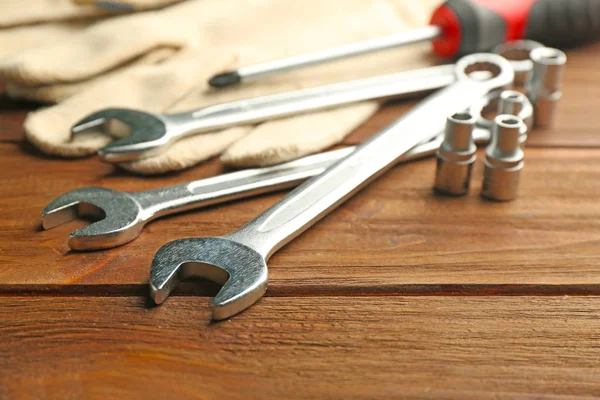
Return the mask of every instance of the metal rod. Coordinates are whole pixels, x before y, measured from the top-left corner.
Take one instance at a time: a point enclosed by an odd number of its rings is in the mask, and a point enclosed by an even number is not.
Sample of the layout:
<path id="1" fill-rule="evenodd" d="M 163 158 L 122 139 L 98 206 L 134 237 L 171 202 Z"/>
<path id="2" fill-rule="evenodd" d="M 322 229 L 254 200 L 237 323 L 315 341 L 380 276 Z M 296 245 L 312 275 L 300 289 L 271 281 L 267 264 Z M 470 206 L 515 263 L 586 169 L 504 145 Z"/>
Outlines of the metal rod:
<path id="1" fill-rule="evenodd" d="M 442 29 L 436 25 L 425 27 L 345 45 L 337 47 L 309 53 L 301 54 L 281 59 L 253 65 L 241 67 L 234 71 L 230 71 L 216 75 L 208 81 L 212 86 L 217 87 L 229 86 L 238 83 L 251 81 L 268 76 L 292 70 L 374 52 L 422 42 L 434 40 L 442 35 Z"/>

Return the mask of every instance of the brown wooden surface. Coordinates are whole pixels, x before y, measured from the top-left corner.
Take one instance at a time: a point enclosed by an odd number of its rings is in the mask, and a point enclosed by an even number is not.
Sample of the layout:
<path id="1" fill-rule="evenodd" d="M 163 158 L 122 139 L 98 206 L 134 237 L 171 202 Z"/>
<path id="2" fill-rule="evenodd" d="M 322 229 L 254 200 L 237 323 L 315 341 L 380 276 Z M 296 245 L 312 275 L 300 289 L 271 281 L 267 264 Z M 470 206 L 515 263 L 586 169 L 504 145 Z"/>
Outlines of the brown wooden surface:
<path id="1" fill-rule="evenodd" d="M 431 193 L 435 161 L 424 160 L 394 169 L 276 254 L 270 261 L 270 284 L 265 299 L 230 321 L 209 325 L 207 304 L 217 285 L 205 282 L 187 282 L 162 307 L 150 307 L 146 297 L 149 265 L 154 252 L 164 243 L 177 238 L 224 234 L 238 227 L 284 196 L 283 192 L 162 219 L 148 225 L 136 241 L 116 249 L 86 253 L 69 252 L 67 242 L 68 233 L 86 223 L 80 220 L 45 232 L 39 228 L 40 210 L 55 196 L 78 187 L 93 185 L 125 190 L 142 190 L 210 176 L 223 171 L 216 160 L 178 174 L 149 178 L 133 177 L 95 159 L 65 160 L 43 156 L 23 141 L 21 122 L 33 105 L 0 100 L 0 332 L 0 398 L 165 398 L 169 392 L 180 398 L 325 398 L 431 397 L 436 398 L 562 398 L 600 396 L 600 358 L 598 353 L 600 285 L 600 123 L 595 121 L 600 107 L 600 44 L 570 52 L 564 94 L 555 129 L 531 133 L 519 200 L 504 205 L 479 199 L 481 164 L 476 167 L 471 194 L 465 198 L 444 198 Z M 390 104 L 348 138 L 347 143 L 359 142 L 404 112 L 412 103 Z"/>
<path id="2" fill-rule="evenodd" d="M 26 391 L 24 398 L 106 398 L 247 399 L 327 398 L 356 399 L 415 398 L 458 399 L 548 398 L 561 399 L 600 396 L 600 346 L 600 297 L 316 297 L 264 298 L 255 306 L 231 320 L 209 324 L 208 298 L 199 297 L 173 297 L 162 307 L 150 308 L 138 297 L 95 298 L 91 297 L 0 297 L 0 316 L 4 322 L 0 334 L 13 339 L 0 341 L 0 356 L 11 368 L 0 374 L 0 398 L 17 398 Z"/>
<path id="3" fill-rule="evenodd" d="M 464 198 L 436 197 L 431 190 L 434 160 L 426 160 L 397 168 L 375 183 L 273 257 L 270 262 L 269 295 L 308 295 L 316 291 L 345 294 L 473 292 L 483 294 L 502 292 L 531 293 L 539 290 L 556 294 L 571 293 L 574 285 L 586 293 L 600 294 L 600 213 L 597 184 L 600 180 L 600 149 L 553 150 L 532 148 L 527 151 L 527 164 L 518 201 L 505 204 L 482 201 L 478 195 L 480 182 L 476 180 L 471 196 Z M 99 184 L 122 190 L 154 187 L 179 177 L 144 179 L 122 176 L 102 178 L 106 167 L 93 160 L 78 161 L 48 160 L 29 155 L 26 163 L 22 152 L 6 151 L 0 157 L 10 165 L 22 163 L 22 167 L 10 171 L 4 182 L 10 189 L 2 201 L 8 203 L 0 217 L 6 236 L 1 254 L 0 287 L 7 292 L 16 290 L 66 292 L 86 290 L 124 294 L 145 292 L 153 253 L 165 242 L 184 237 L 220 235 L 233 230 L 282 197 L 284 193 L 267 196 L 156 221 L 148 225 L 140 237 L 130 244 L 110 250 L 85 253 L 70 252 L 67 246 L 68 232 L 86 222 L 69 224 L 47 231 L 39 231 L 40 210 L 57 194 L 76 187 Z M 186 285 L 188 290 L 199 290 L 197 285 Z M 482 175 L 479 163 L 474 176 Z"/>

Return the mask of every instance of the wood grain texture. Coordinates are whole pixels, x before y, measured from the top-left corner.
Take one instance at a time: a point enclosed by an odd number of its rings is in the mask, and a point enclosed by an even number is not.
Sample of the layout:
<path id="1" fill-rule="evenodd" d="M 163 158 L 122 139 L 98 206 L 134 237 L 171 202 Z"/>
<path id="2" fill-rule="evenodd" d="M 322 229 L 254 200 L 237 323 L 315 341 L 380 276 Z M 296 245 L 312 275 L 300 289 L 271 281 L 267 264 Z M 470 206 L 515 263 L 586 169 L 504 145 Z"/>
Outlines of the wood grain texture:
<path id="1" fill-rule="evenodd" d="M 478 196 L 483 166 L 478 162 L 471 196 L 460 198 L 437 197 L 430 191 L 435 167 L 433 158 L 394 169 L 271 258 L 269 295 L 311 294 L 316 292 L 372 294 L 385 293 L 423 294 L 440 293 L 528 293 L 538 290 L 547 293 L 572 293 L 574 285 L 584 293 L 600 293 L 600 210 L 597 206 L 597 183 L 600 179 L 600 150 L 527 149 L 527 159 L 518 200 L 507 204 L 484 201 Z M 3 180 L 10 190 L 3 196 L 1 213 L 0 288 L 5 291 L 23 290 L 69 292 L 85 290 L 106 291 L 123 294 L 146 292 L 149 267 L 155 251 L 168 241 L 186 237 L 222 235 L 239 227 L 282 197 L 283 193 L 265 196 L 159 220 L 147 225 L 141 236 L 130 244 L 112 250 L 83 253 L 70 252 L 67 246 L 68 232 L 86 223 L 82 221 L 40 232 L 39 219 L 43 206 L 60 193 L 82 186 L 99 185 L 122 190 L 142 189 L 213 174 L 220 167 L 215 163 L 174 176 L 146 179 L 110 174 L 110 167 L 91 159 L 72 161 L 40 158 L 14 149 L 14 144 L 0 146 Z M 213 286 L 187 285 L 187 290 L 205 294 L 214 293 Z"/>
<path id="2" fill-rule="evenodd" d="M 600 44 L 570 52 L 562 102 L 555 129 L 531 133 L 520 197 L 515 203 L 502 204 L 483 201 L 478 197 L 482 164 L 477 165 L 471 195 L 459 199 L 434 196 L 431 191 L 435 162 L 426 160 L 394 169 L 275 255 L 270 262 L 270 283 L 266 298 L 231 320 L 209 324 L 208 297 L 174 295 L 161 307 L 150 307 L 146 296 L 149 264 L 155 251 L 167 241 L 185 237 L 223 234 L 240 226 L 284 196 L 283 192 L 163 219 L 149 224 L 137 241 L 117 249 L 87 253 L 68 252 L 68 232 L 85 224 L 82 220 L 44 232 L 39 229 L 40 210 L 55 196 L 77 187 L 94 185 L 124 190 L 142 190 L 211 176 L 224 171 L 216 160 L 177 174 L 148 178 L 132 177 L 94 159 L 65 160 L 43 156 L 23 142 L 22 121 L 31 105 L 0 100 L 0 399 L 180 398 L 184 399 L 251 398 L 340 398 L 573 399 L 600 397 L 600 297 L 583 295 L 600 295 L 600 212 L 597 187 L 600 180 L 600 129 L 595 117 L 600 106 L 600 84 L 597 71 Z M 414 103 L 396 103 L 386 107 L 352 134 L 345 143 L 359 142 L 392 121 Z M 176 294 L 215 295 L 217 286 L 203 282 L 188 282 Z"/>
<path id="3" fill-rule="evenodd" d="M 32 102 L 16 101 L 8 98 L 3 95 L 2 81 L 0 81 L 0 143 L 5 142 L 13 143 L 22 141 L 24 137 L 24 131 L 22 127 L 22 124 L 28 112 L 32 110 L 36 105 Z"/>
<path id="4" fill-rule="evenodd" d="M 600 297 L 499 297 L 461 298 L 445 297 L 423 298 L 387 297 L 265 298 L 255 306 L 231 320 L 210 324 L 206 297 L 171 298 L 162 307 L 148 308 L 140 298 L 32 297 L 0 297 L 0 365 L 0 397 L 8 399 L 124 398 L 131 399 L 175 398 L 180 399 L 325 399 L 422 398 L 445 399 L 564 399 L 600 396 Z"/>

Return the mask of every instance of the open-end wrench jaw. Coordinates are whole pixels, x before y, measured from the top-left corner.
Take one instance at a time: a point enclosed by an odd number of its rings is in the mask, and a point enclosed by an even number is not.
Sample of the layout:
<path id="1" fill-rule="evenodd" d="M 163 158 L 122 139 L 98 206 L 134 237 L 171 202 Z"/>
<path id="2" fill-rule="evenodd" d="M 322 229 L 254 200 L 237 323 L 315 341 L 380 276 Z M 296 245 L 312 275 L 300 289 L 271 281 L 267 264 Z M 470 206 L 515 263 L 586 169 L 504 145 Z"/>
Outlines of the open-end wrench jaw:
<path id="1" fill-rule="evenodd" d="M 132 109 L 118 108 L 108 108 L 96 112 L 77 122 L 71 129 L 72 134 L 94 131 L 101 131 L 109 135 L 119 137 L 130 134 L 113 142 L 98 151 L 98 155 L 103 161 L 112 162 L 121 162 L 139 158 L 141 154 L 150 155 L 151 151 L 168 143 L 166 122 L 157 115 Z"/>
<path id="2" fill-rule="evenodd" d="M 142 212 L 140 204 L 131 196 L 126 193 L 99 187 L 87 187 L 68 192 L 55 199 L 46 206 L 42 213 L 42 225 L 43 229 L 49 229 L 80 217 L 92 219 L 96 221 L 71 233 L 68 242 L 70 248 L 76 250 L 92 250 L 118 246 L 135 239 L 143 227 Z"/>
<path id="3" fill-rule="evenodd" d="M 162 303 L 181 280 L 193 278 L 204 278 L 223 285 L 221 289 L 211 303 L 212 319 L 219 320 L 228 318 L 242 311 L 260 299 L 266 291 L 268 278 L 268 272 L 265 258 L 259 252 L 244 244 L 222 237 L 214 238 L 197 238 L 183 239 L 171 242 L 161 247 L 156 254 L 152 263 L 150 281 L 150 287 L 151 295 L 156 304 Z"/>

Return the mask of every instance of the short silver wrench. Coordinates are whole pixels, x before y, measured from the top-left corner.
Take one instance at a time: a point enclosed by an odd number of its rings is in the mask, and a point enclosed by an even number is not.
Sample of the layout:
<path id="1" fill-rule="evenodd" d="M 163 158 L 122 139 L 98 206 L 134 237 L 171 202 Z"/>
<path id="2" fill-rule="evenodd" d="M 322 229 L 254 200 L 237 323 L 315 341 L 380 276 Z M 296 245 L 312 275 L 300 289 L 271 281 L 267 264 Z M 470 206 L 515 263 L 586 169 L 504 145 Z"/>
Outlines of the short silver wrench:
<path id="1" fill-rule="evenodd" d="M 515 74 L 507 59 L 491 54 L 474 54 L 460 59 L 456 65 L 456 82 L 429 97 L 382 131 L 361 145 L 353 152 L 330 167 L 324 172 L 301 185 L 276 204 L 233 233 L 218 237 L 182 239 L 168 243 L 158 250 L 152 263 L 150 275 L 150 288 L 152 297 L 157 304 L 162 303 L 181 280 L 190 277 L 204 277 L 224 285 L 211 303 L 212 319 L 225 319 L 245 309 L 262 297 L 266 290 L 268 278 L 267 261 L 274 252 L 299 235 L 362 188 L 392 167 L 411 148 L 438 135 L 444 128 L 445 116 L 465 109 L 492 90 L 503 88 L 512 83 Z M 468 76 L 474 71 L 487 71 L 492 75 L 485 80 L 474 80 Z"/>
<path id="2" fill-rule="evenodd" d="M 318 175 L 331 165 L 354 151 L 355 147 L 348 147 L 306 157 L 276 166 L 238 171 L 178 185 L 138 192 L 123 192 L 101 187 L 85 187 L 69 191 L 50 202 L 42 211 L 42 227 L 47 230 L 79 217 L 89 217 L 98 221 L 71 233 L 68 244 L 71 249 L 81 251 L 111 248 L 125 244 L 139 236 L 144 226 L 149 222 L 160 217 L 188 210 L 294 187 L 309 178 Z M 437 138 L 429 142 L 419 145 L 404 156 L 399 162 L 406 162 L 434 154 L 442 141 Z M 489 131 L 483 129 L 479 131 L 480 141 L 487 142 L 489 138 Z"/>
<path id="3" fill-rule="evenodd" d="M 73 134 L 99 129 L 117 137 L 114 127 L 126 127 L 130 135 L 115 141 L 99 151 L 100 158 L 107 162 L 121 162 L 149 156 L 165 150 L 174 142 L 186 136 L 212 131 L 238 125 L 258 123 L 267 120 L 370 100 L 392 98 L 404 98 L 430 92 L 455 82 L 454 65 L 438 66 L 311 88 L 219 104 L 205 107 L 198 110 L 174 114 L 155 114 L 131 109 L 113 108 L 99 110 L 84 118 L 72 127 Z M 528 54 L 532 46 L 539 45 L 528 41 L 519 41 L 507 47 L 495 49 L 511 62 L 523 81 L 531 68 L 531 63 L 521 59 Z M 122 124 L 113 124 L 118 120 Z"/>

